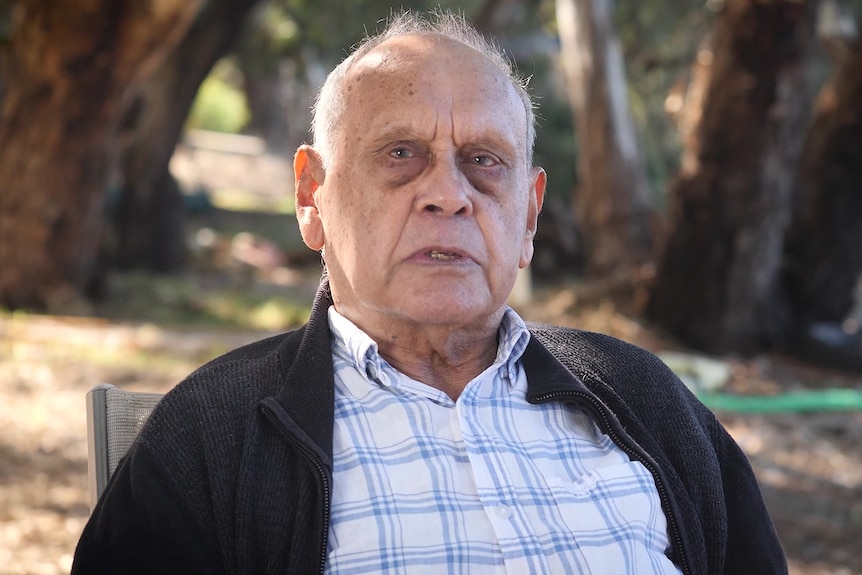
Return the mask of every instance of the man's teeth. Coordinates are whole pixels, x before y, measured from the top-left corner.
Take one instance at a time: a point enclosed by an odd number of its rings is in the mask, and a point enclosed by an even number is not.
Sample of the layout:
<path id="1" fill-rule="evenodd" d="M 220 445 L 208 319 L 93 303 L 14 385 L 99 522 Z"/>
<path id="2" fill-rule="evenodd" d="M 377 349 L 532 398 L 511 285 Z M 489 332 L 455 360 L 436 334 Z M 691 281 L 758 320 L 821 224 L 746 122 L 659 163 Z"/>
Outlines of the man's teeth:
<path id="1" fill-rule="evenodd" d="M 460 258 L 459 254 L 446 253 L 440 252 L 435 250 L 430 252 L 429 254 L 432 259 L 441 260 L 452 260 Z"/>

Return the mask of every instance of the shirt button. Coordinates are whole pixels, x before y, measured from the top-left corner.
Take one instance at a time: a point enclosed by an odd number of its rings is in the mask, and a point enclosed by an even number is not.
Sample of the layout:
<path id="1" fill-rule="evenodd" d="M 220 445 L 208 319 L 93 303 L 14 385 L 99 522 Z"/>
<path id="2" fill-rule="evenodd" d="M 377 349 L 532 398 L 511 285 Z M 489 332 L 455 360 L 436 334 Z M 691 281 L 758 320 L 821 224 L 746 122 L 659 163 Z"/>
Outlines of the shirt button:
<path id="1" fill-rule="evenodd" d="M 512 514 L 512 512 L 509 507 L 504 505 L 496 506 L 496 514 L 500 517 L 504 519 L 508 519 Z"/>
<path id="2" fill-rule="evenodd" d="M 366 365 L 366 374 L 367 378 L 371 380 L 379 383 L 378 379 L 378 375 L 376 367 L 369 361 Z"/>

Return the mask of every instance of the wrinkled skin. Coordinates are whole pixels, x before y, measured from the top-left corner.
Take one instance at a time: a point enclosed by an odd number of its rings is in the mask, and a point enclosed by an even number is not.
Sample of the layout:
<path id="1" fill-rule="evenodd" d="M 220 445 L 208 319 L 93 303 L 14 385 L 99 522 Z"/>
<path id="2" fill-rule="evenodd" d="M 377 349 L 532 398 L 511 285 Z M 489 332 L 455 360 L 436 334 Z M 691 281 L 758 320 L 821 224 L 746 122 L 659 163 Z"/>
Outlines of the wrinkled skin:
<path id="1" fill-rule="evenodd" d="M 354 64 L 343 83 L 346 106 L 334 139 L 326 170 L 317 151 L 305 145 L 295 155 L 297 213 L 304 242 L 315 251 L 323 247 L 336 309 L 376 340 L 382 355 L 405 373 L 457 396 L 465 384 L 492 362 L 496 351 L 496 332 L 519 267 L 526 267 L 534 254 L 532 241 L 545 188 L 545 171 L 528 165 L 527 114 L 515 87 L 477 51 L 441 36 L 401 36 L 383 43 Z"/>

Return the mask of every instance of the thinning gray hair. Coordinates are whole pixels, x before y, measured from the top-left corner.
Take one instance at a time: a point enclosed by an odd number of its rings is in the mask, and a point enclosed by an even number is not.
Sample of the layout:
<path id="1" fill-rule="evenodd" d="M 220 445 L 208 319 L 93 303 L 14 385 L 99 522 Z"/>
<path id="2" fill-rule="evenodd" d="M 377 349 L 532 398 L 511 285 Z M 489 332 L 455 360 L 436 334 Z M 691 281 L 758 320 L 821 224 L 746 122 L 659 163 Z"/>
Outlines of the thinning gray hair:
<path id="1" fill-rule="evenodd" d="M 520 75 L 513 62 L 497 43 L 486 38 L 465 20 L 462 15 L 444 11 L 435 11 L 426 16 L 406 11 L 394 15 L 389 19 L 383 31 L 369 36 L 356 45 L 352 52 L 328 75 L 318 95 L 312 111 L 312 120 L 311 124 L 314 146 L 323 159 L 324 166 L 328 167 L 332 152 L 332 139 L 344 110 L 343 82 L 354 63 L 389 39 L 406 35 L 437 35 L 454 40 L 478 51 L 512 83 L 523 103 L 526 114 L 527 166 L 531 166 L 535 141 L 536 123 L 534 104 L 528 90 L 529 78 Z"/>

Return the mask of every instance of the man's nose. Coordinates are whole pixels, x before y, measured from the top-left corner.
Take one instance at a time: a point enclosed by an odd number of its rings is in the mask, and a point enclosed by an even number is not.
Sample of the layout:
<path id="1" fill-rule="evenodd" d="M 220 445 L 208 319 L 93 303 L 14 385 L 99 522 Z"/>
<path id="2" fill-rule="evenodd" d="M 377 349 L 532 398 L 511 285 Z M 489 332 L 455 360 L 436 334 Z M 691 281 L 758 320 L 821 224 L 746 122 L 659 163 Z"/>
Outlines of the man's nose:
<path id="1" fill-rule="evenodd" d="M 470 185 L 463 173 L 459 170 L 456 161 L 438 163 L 432 170 L 429 178 L 425 181 L 417 199 L 418 203 L 417 207 L 422 211 L 444 216 L 455 215 L 471 215 L 473 207 L 472 200 L 470 193 Z"/>

